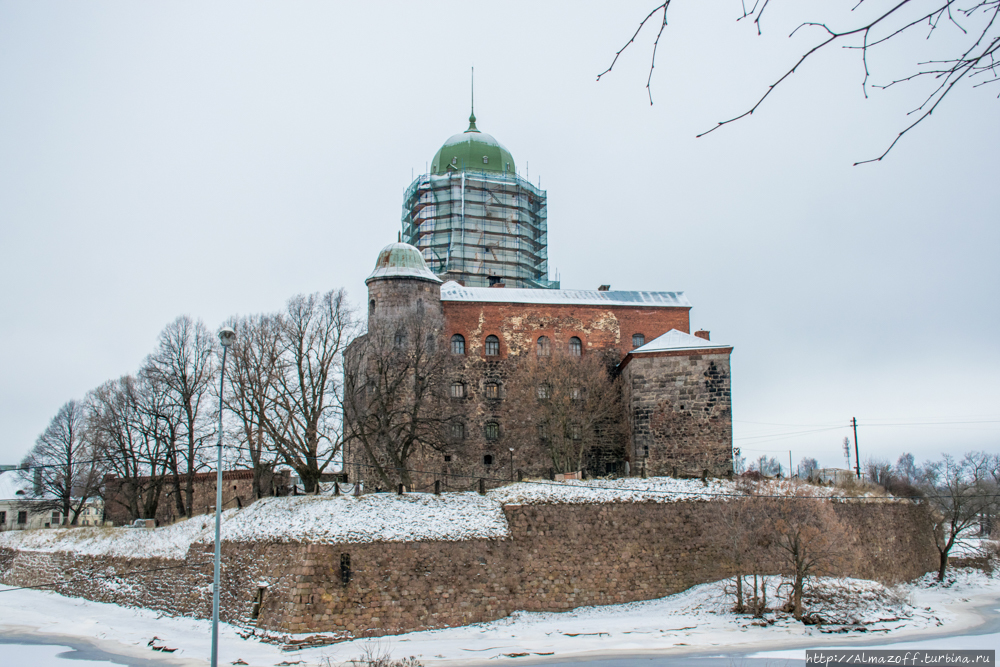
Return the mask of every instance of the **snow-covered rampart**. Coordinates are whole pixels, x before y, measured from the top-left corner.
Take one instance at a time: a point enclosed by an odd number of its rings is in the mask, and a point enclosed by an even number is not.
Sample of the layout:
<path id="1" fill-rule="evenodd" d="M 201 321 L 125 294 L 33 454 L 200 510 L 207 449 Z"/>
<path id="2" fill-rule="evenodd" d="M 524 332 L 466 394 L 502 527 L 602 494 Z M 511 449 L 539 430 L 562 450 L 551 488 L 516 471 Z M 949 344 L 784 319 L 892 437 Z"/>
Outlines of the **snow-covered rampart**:
<path id="1" fill-rule="evenodd" d="M 384 493 L 336 497 L 329 495 L 264 498 L 241 510 L 229 509 L 223 514 L 222 539 L 231 542 L 300 542 L 317 544 L 502 539 L 511 536 L 503 505 L 524 505 L 668 503 L 695 500 L 725 501 L 745 495 L 733 482 L 710 479 L 706 485 L 698 480 L 625 478 L 614 480 L 596 480 L 559 482 L 531 481 L 506 485 L 481 496 L 474 493 L 447 493 L 437 496 L 420 492 L 402 495 Z M 192 544 L 213 542 L 214 523 L 211 516 L 201 516 L 151 530 L 123 527 L 31 530 L 0 533 L 0 546 L 24 551 L 61 552 L 133 558 L 183 559 Z M 780 495 L 801 493 L 833 498 L 845 496 L 844 490 L 785 482 L 766 482 L 757 492 Z"/>

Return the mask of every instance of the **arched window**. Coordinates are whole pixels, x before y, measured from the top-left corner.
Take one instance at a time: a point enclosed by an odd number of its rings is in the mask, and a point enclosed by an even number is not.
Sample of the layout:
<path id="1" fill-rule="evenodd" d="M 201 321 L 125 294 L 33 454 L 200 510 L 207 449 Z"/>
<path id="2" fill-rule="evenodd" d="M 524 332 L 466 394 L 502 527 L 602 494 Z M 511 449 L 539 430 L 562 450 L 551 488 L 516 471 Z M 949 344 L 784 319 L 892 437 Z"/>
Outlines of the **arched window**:
<path id="1" fill-rule="evenodd" d="M 490 454 L 486 454 L 483 458 L 483 463 L 488 466 L 493 464 L 493 456 Z"/>
<path id="2" fill-rule="evenodd" d="M 450 387 L 450 396 L 453 398 L 465 398 L 465 384 L 461 382 L 453 382 Z"/>
<path id="3" fill-rule="evenodd" d="M 640 333 L 637 333 L 632 335 L 632 342 L 633 348 L 638 348 L 645 344 L 645 339 L 644 335 Z"/>
<path id="4" fill-rule="evenodd" d="M 374 313 L 376 305 L 376 303 L 375 299 L 371 299 L 369 303 L 369 311 L 370 313 Z"/>
<path id="5" fill-rule="evenodd" d="M 484 395 L 486 399 L 499 399 L 499 384 L 495 382 L 487 382 L 484 386 Z"/>
<path id="6" fill-rule="evenodd" d="M 456 441 L 464 440 L 465 436 L 465 427 L 464 423 L 460 422 L 454 422 L 451 426 L 451 431 L 452 439 Z M 448 458 L 446 459 L 450 460 L 450 456 L 445 458 Z"/>
<path id="7" fill-rule="evenodd" d="M 551 346 L 549 338 L 545 336 L 540 336 L 537 340 L 536 350 L 539 357 L 546 356 L 550 356 L 551 352 Z"/>
<path id="8" fill-rule="evenodd" d="M 485 341 L 485 356 L 499 356 L 499 339 L 494 335 L 489 335 Z"/>
<path id="9" fill-rule="evenodd" d="M 460 334 L 454 334 L 451 338 L 451 353 L 457 355 L 465 355 L 465 338 Z"/>
<path id="10" fill-rule="evenodd" d="M 485 425 L 485 436 L 487 440 L 493 441 L 498 439 L 500 434 L 499 425 L 497 422 L 487 422 Z"/>
<path id="11" fill-rule="evenodd" d="M 570 356 L 581 356 L 582 352 L 582 340 L 578 337 L 575 336 L 570 339 L 568 348 Z"/>

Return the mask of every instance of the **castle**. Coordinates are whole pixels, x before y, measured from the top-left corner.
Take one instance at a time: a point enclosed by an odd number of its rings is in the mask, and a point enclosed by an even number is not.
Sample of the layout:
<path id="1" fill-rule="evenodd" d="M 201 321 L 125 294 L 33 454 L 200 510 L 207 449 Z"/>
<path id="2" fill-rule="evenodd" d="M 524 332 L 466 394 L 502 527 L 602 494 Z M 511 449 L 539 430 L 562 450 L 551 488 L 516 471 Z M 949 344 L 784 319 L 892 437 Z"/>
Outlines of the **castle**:
<path id="1" fill-rule="evenodd" d="M 416 309 L 435 320 L 431 336 L 448 357 L 445 386 L 451 411 L 440 427 L 449 430 L 451 446 L 416 447 L 405 465 L 438 478 L 514 477 L 514 469 L 530 475 L 553 474 L 553 465 L 537 438 L 512 428 L 524 407 L 509 404 L 506 384 L 520 363 L 532 357 L 601 355 L 618 383 L 621 407 L 613 437 L 589 445 L 581 462 L 582 474 L 724 475 L 732 472 L 732 431 L 730 381 L 731 346 L 712 342 L 708 331 L 690 332 L 690 303 L 682 292 L 616 291 L 605 285 L 593 290 L 559 289 L 559 283 L 548 279 L 546 193 L 518 176 L 511 153 L 491 136 L 478 130 L 474 113 L 467 131 L 449 138 L 435 156 L 429 174 L 419 176 L 406 191 L 400 240 L 383 248 L 366 283 L 368 330 L 397 326 Z M 349 444 L 344 459 L 362 479 L 373 458 Z M 348 351 L 346 367 L 358 366 L 365 335 Z M 348 421 L 367 411 L 385 409 L 369 405 L 356 408 Z"/>

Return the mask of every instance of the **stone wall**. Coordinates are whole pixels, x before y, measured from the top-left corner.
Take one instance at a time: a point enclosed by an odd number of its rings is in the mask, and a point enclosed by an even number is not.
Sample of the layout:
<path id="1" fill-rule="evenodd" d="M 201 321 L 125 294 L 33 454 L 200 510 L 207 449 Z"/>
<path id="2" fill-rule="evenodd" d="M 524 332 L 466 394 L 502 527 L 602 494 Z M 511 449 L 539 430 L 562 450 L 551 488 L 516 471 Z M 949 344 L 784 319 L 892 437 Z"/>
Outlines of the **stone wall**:
<path id="1" fill-rule="evenodd" d="M 721 552 L 724 532 L 717 523 L 717 502 L 690 502 L 587 505 L 504 506 L 511 533 L 503 540 L 318 545 L 260 543 L 223 545 L 222 616 L 224 620 L 279 631 L 304 632 L 320 631 L 375 635 L 493 620 L 517 610 L 561 611 L 583 606 L 653 599 L 730 575 Z M 194 545 L 184 561 L 109 558 L 56 553 L 18 552 L 0 548 L 0 581 L 7 585 L 31 585 L 62 580 L 55 590 L 65 594 L 201 617 L 209 616 L 211 595 L 211 545 Z M 841 574 L 892 582 L 914 578 L 937 567 L 925 507 L 906 503 L 838 503 L 834 507 L 862 556 L 856 565 Z M 251 618 L 260 583 L 267 583 L 258 618 Z M 154 568 L 158 571 L 126 577 L 120 575 Z"/>
<path id="2" fill-rule="evenodd" d="M 103 478 L 107 500 L 105 507 L 105 520 L 118 525 L 129 524 L 134 518 L 154 518 L 162 524 L 171 523 L 179 518 L 175 499 L 176 487 L 175 482 L 179 482 L 181 497 L 185 498 L 187 476 L 165 476 L 162 481 L 155 517 L 133 517 L 125 497 L 130 481 L 109 475 Z M 245 506 L 255 500 L 252 470 L 223 471 L 223 508 L 228 509 Z M 216 472 L 198 473 L 193 476 L 193 502 L 192 515 L 214 512 L 216 500 Z M 262 486 L 270 491 L 270 495 L 284 495 L 290 491 L 290 472 L 285 470 L 272 473 L 266 471 L 262 472 Z M 141 477 L 138 481 L 141 489 L 151 489 L 151 477 Z"/>
<path id="3" fill-rule="evenodd" d="M 621 372 L 631 419 L 630 426 L 634 460 L 633 466 L 645 465 L 649 475 L 698 474 L 706 468 L 714 477 L 732 471 L 732 426 L 730 368 L 730 350 L 665 352 L 632 356 Z"/>

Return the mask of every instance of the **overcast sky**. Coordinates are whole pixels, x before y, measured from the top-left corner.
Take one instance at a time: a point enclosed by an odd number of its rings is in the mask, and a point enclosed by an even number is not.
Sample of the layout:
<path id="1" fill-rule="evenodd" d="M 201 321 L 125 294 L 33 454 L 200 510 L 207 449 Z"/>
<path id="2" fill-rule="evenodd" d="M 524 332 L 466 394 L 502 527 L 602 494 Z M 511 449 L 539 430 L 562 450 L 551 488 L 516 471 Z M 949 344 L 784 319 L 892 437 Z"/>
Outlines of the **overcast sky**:
<path id="1" fill-rule="evenodd" d="M 698 140 L 694 135 L 746 109 L 817 35 L 786 36 L 812 10 L 773 6 L 759 38 L 751 25 L 737 21 L 739 1 L 678 3 L 659 47 L 650 107 L 645 87 L 654 33 L 646 32 L 600 83 L 594 81 L 655 2 L 606 3 L 52 2 L 0 2 L 0 350 L 0 463 L 18 463 L 62 403 L 139 367 L 166 323 L 184 313 L 216 329 L 230 315 L 278 310 L 289 296 L 344 286 L 358 304 L 379 249 L 397 238 L 404 190 L 449 136 L 467 128 L 470 66 L 475 66 L 477 125 L 511 149 L 519 171 L 548 191 L 550 269 L 556 269 L 564 287 L 684 291 L 693 304 L 692 327 L 711 329 L 712 339 L 732 345 L 734 437 L 746 454 L 819 458 L 821 465 L 843 465 L 840 443 L 857 416 L 862 458 L 913 452 L 918 459 L 976 449 L 1000 452 L 1000 288 L 997 192 L 1000 139 L 997 88 L 961 88 L 881 163 L 853 168 L 852 162 L 876 156 L 891 142 L 926 88 L 918 85 L 862 94 L 863 67 L 854 51 L 830 52 L 805 65 L 751 117 Z M 869 57 L 876 82 L 885 82 L 954 43 L 954 29 L 925 42 L 923 33 Z"/>

